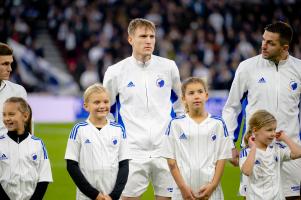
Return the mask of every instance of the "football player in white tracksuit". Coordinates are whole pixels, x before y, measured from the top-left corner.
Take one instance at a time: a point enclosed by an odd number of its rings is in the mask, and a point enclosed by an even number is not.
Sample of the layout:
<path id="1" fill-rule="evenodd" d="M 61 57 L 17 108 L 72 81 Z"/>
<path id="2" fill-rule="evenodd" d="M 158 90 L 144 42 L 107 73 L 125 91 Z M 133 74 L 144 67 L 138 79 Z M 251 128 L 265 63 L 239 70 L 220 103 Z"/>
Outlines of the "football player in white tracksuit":
<path id="1" fill-rule="evenodd" d="M 31 109 L 24 99 L 17 97 L 11 97 L 4 102 L 3 121 L 8 131 L 7 133 L 0 135 L 0 200 L 7 200 L 11 199 L 16 200 L 42 200 L 45 193 L 49 182 L 52 182 L 52 177 L 50 164 L 45 146 L 42 140 L 30 134 L 31 126 Z"/>
<path id="2" fill-rule="evenodd" d="M 248 123 L 249 118 L 256 110 L 263 109 L 267 110 L 275 116 L 277 120 L 277 130 L 284 130 L 290 138 L 295 142 L 300 144 L 300 120 L 299 116 L 300 112 L 301 78 L 301 60 L 290 56 L 288 52 L 289 46 L 292 36 L 292 30 L 290 26 L 282 22 L 277 22 L 266 27 L 263 35 L 262 48 L 262 54 L 246 60 L 240 63 L 236 72 L 234 80 L 232 84 L 228 99 L 223 110 L 223 117 L 226 123 L 230 135 L 235 142 L 237 140 L 239 132 L 239 124 L 238 119 L 242 110 L 241 102 L 247 99 L 246 114 L 246 122 Z M 301 159 L 290 161 L 283 164 L 281 173 L 283 190 L 286 197 L 295 196 L 299 196 L 301 173 L 299 172 L 301 168 Z M 238 157 L 238 152 L 234 147 L 232 151 L 233 155 L 232 162 L 237 165 Z M 240 190 L 241 195 L 244 195 L 244 183 L 241 183 Z"/>
<path id="3" fill-rule="evenodd" d="M 184 114 L 178 97 L 180 93 L 180 79 L 178 69 L 174 61 L 153 55 L 155 40 L 155 27 L 153 23 L 144 19 L 135 19 L 130 22 L 128 30 L 129 34 L 128 40 L 132 47 L 133 51 L 132 56 L 127 58 L 108 68 L 105 74 L 103 83 L 110 93 L 110 98 L 112 107 L 111 111 L 115 116 L 119 123 L 123 124 L 127 132 L 129 146 L 131 159 L 129 163 L 129 179 L 127 184 L 123 193 L 123 197 L 140 197 L 147 188 L 150 179 L 154 187 L 155 195 L 162 198 L 171 196 L 172 188 L 172 179 L 165 159 L 160 157 L 159 150 L 161 146 L 164 133 L 171 118 L 172 111 L 178 115 Z"/>
<path id="4" fill-rule="evenodd" d="M 7 45 L 3 43 L 0 43 L 0 113 L 3 111 L 3 105 L 6 99 L 10 98 L 11 97 L 21 97 L 26 100 L 27 96 L 27 94 L 24 88 L 20 85 L 8 81 L 10 74 L 12 70 L 11 65 L 13 61 L 13 50 Z M 0 114 L 0 134 L 2 133 L 6 133 L 7 131 L 3 123 L 3 116 Z"/>
<path id="5" fill-rule="evenodd" d="M 231 142 L 226 127 L 222 119 L 218 117 L 212 116 L 205 111 L 205 104 L 208 98 L 207 88 L 205 82 L 198 78 L 191 78 L 184 82 L 182 86 L 183 100 L 188 111 L 186 115 L 173 119 L 170 124 L 166 132 L 164 148 L 161 155 L 167 159 L 172 174 L 177 185 L 174 190 L 172 199 L 178 200 L 185 199 L 199 199 L 222 200 L 224 198 L 220 182 L 226 160 L 231 158 Z"/>
<path id="6" fill-rule="evenodd" d="M 68 141 L 65 157 L 67 161 L 67 169 L 77 187 L 76 199 L 79 200 L 93 199 L 100 200 L 118 200 L 126 183 L 128 175 L 128 158 L 126 142 L 126 137 L 124 129 L 118 124 L 110 121 L 106 119 L 110 109 L 109 97 L 103 86 L 99 84 L 93 84 L 85 90 L 84 99 L 84 107 L 89 113 L 89 118 L 84 122 L 77 123 L 73 128 L 70 134 Z"/>

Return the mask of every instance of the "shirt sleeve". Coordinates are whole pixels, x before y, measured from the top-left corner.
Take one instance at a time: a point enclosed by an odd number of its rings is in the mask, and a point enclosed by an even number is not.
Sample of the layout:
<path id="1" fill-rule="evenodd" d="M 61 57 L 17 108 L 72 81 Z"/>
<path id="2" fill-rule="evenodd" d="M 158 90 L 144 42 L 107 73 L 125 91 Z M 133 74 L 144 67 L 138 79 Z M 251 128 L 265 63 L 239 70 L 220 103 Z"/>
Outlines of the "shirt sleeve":
<path id="1" fill-rule="evenodd" d="M 116 79 L 117 76 L 113 68 L 113 66 L 110 66 L 104 74 L 103 85 L 107 90 L 109 94 L 110 101 L 111 107 L 111 113 L 108 117 L 112 120 L 116 120 L 117 119 L 116 98 L 117 100 L 118 90 L 118 82 Z"/>
<path id="2" fill-rule="evenodd" d="M 173 125 L 173 119 L 169 124 L 165 134 L 163 138 L 163 144 L 160 150 L 161 153 L 160 153 L 162 157 L 166 158 L 175 159 L 175 145 L 174 130 L 175 132 Z"/>
<path id="3" fill-rule="evenodd" d="M 119 168 L 115 185 L 112 191 L 109 195 L 112 199 L 113 200 L 119 200 L 119 199 L 124 188 L 128 178 L 129 168 L 129 162 L 128 160 L 124 160 L 120 162 L 119 163 Z"/>
<path id="4" fill-rule="evenodd" d="M 179 72 L 178 68 L 175 62 L 173 60 L 172 69 L 172 89 L 171 93 L 172 97 L 173 105 L 174 112 L 176 113 L 176 116 L 180 116 L 184 114 L 184 109 L 181 100 L 181 84 Z"/>
<path id="5" fill-rule="evenodd" d="M 65 159 L 73 160 L 77 162 L 79 161 L 80 150 L 81 146 L 80 141 L 80 135 L 81 129 L 76 124 L 71 131 L 70 135 L 68 139 L 66 151 L 65 155 Z"/>
<path id="6" fill-rule="evenodd" d="M 234 133 L 238 126 L 238 117 L 241 112 L 242 108 L 242 102 L 245 97 L 246 97 L 247 93 L 247 80 L 248 82 L 246 70 L 245 72 L 243 68 L 247 66 L 240 64 L 235 74 L 234 80 L 233 80 L 232 84 L 227 101 L 224 107 L 222 114 L 223 119 L 225 120 L 226 126 L 227 126 L 230 138 L 235 141 L 238 139 L 238 135 L 236 138 L 234 135 Z"/>
<path id="7" fill-rule="evenodd" d="M 244 148 L 240 151 L 239 161 L 239 165 L 240 169 L 241 169 L 243 165 L 247 158 L 249 152 L 248 149 Z"/>
<path id="8" fill-rule="evenodd" d="M 40 154 L 41 155 L 43 156 L 40 156 L 40 163 L 38 171 L 39 175 L 39 179 L 38 182 L 51 182 L 53 181 L 52 176 L 51 168 L 50 163 L 48 156 L 48 154 L 45 145 L 41 139 L 41 143 Z"/>
<path id="9" fill-rule="evenodd" d="M 78 162 L 72 160 L 68 160 L 67 158 L 67 170 L 71 177 L 74 182 L 81 192 L 87 196 L 92 199 L 96 199 L 99 193 L 99 191 L 92 186 L 87 180 L 81 171 L 78 165 Z"/>
<path id="10" fill-rule="evenodd" d="M 128 146 L 127 139 L 127 137 L 125 129 L 122 126 L 121 131 L 122 129 L 122 135 L 120 140 L 121 140 L 120 142 L 119 153 L 118 157 L 119 161 L 120 162 L 124 160 L 126 160 L 130 158 Z"/>
<path id="11" fill-rule="evenodd" d="M 29 199 L 32 200 L 37 200 L 41 199 L 42 200 L 45 194 L 49 183 L 47 182 L 38 182 L 34 192 L 31 198 Z"/>
<path id="12" fill-rule="evenodd" d="M 221 119 L 222 120 L 218 120 L 217 129 L 217 150 L 218 148 L 216 159 L 217 157 L 217 160 L 227 159 L 232 158 L 232 145 L 233 143 L 229 136 L 226 126 L 223 120 Z"/>
<path id="13" fill-rule="evenodd" d="M 289 147 L 280 143 L 276 143 L 276 147 L 277 147 L 280 153 L 280 160 L 283 161 L 287 161 L 291 160 L 291 155 L 290 157 L 291 152 L 289 148 L 287 148 Z"/>

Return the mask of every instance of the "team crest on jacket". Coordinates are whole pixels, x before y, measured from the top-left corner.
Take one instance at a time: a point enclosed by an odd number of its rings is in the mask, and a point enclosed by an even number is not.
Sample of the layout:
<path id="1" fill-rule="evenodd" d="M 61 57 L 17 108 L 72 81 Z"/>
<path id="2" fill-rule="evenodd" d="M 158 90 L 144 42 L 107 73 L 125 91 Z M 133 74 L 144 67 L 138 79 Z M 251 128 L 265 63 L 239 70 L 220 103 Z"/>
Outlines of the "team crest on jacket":
<path id="1" fill-rule="evenodd" d="M 161 88 L 162 87 L 164 86 L 165 82 L 162 78 L 158 78 L 156 81 L 156 85 Z"/>
<path id="2" fill-rule="evenodd" d="M 298 88 L 298 84 L 294 81 L 291 81 L 290 84 L 290 89 L 294 91 L 295 90 Z"/>
<path id="3" fill-rule="evenodd" d="M 112 140 L 112 144 L 115 145 L 118 143 L 117 137 L 116 139 L 115 136 Z"/>
<path id="4" fill-rule="evenodd" d="M 37 156 L 34 152 L 34 154 L 32 154 L 32 160 L 37 160 Z"/>

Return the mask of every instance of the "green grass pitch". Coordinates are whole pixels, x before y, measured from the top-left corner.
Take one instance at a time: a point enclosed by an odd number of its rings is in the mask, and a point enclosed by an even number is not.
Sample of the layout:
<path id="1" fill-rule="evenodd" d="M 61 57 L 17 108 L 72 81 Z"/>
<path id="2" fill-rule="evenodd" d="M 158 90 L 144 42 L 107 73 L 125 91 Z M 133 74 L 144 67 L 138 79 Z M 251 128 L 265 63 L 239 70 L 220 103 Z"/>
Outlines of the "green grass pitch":
<path id="1" fill-rule="evenodd" d="M 44 198 L 46 200 L 75 200 L 75 192 L 76 188 L 70 177 L 67 172 L 64 157 L 67 141 L 70 131 L 74 124 L 36 124 L 35 128 L 35 132 L 36 136 L 41 138 L 44 142 L 48 151 L 49 156 L 51 163 L 54 182 L 49 185 L 48 189 Z M 238 200 L 243 199 L 237 196 L 238 189 L 240 176 L 239 173 L 239 169 L 234 167 L 227 163 L 224 173 L 222 181 L 222 186 L 225 196 L 225 200 Z M 149 187 L 146 193 L 143 195 L 142 200 L 149 200 L 154 199 L 151 186 Z"/>

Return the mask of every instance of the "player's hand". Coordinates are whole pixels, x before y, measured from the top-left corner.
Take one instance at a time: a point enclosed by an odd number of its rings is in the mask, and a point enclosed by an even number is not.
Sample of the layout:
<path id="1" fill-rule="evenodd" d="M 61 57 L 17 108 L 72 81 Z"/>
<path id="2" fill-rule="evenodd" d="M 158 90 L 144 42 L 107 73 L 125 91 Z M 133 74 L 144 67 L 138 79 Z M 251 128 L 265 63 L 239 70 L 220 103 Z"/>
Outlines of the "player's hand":
<path id="1" fill-rule="evenodd" d="M 105 194 L 105 196 L 104 194 L 105 200 L 112 200 L 112 198 L 108 195 Z"/>
<path id="2" fill-rule="evenodd" d="M 101 193 L 100 192 L 96 198 L 96 200 L 106 200 L 104 195 Z"/>
<path id="3" fill-rule="evenodd" d="M 276 133 L 275 137 L 277 141 L 285 141 L 287 138 L 288 137 L 283 130 L 277 132 Z"/>
<path id="4" fill-rule="evenodd" d="M 212 184 L 210 183 L 201 187 L 198 193 L 199 197 L 198 195 L 198 199 L 207 200 L 209 199 L 216 187 Z"/>
<path id="5" fill-rule="evenodd" d="M 184 187 L 181 189 L 180 189 L 182 196 L 184 200 L 195 200 L 196 198 L 194 196 L 193 192 L 190 187 L 184 186 L 186 187 Z"/>
<path id="6" fill-rule="evenodd" d="M 232 151 L 232 159 L 230 159 L 230 162 L 232 165 L 237 167 L 239 163 L 239 153 L 237 149 L 235 148 L 233 148 Z"/>

